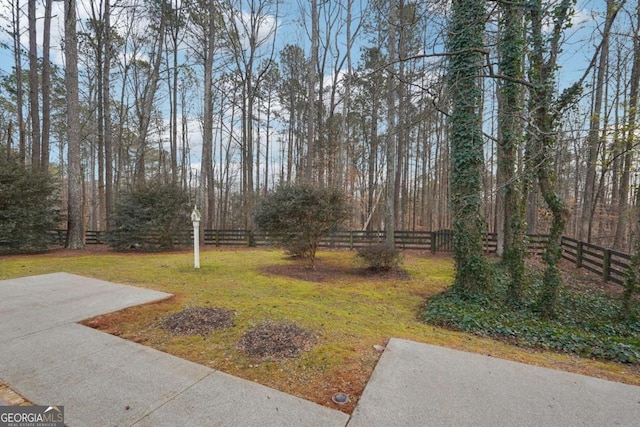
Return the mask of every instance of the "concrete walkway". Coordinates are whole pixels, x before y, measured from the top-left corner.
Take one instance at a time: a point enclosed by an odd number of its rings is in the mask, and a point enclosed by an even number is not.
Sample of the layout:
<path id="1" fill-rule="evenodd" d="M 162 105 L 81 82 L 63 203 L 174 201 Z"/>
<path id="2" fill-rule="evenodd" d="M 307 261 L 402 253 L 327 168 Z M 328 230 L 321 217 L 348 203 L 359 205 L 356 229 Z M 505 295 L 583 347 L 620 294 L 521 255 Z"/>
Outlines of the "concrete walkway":
<path id="1" fill-rule="evenodd" d="M 0 281 L 0 382 L 4 382 L 36 404 L 65 405 L 65 422 L 70 426 L 343 426 L 351 427 L 424 426 L 581 426 L 640 425 L 640 388 L 408 341 L 392 339 L 382 356 L 352 416 L 208 368 L 77 324 L 80 320 L 132 306 L 168 298 L 169 294 L 61 273 Z"/>
<path id="2" fill-rule="evenodd" d="M 575 374 L 532 366 L 475 354 L 403 340 L 392 339 L 381 357 L 352 417 L 348 427 L 397 426 L 454 426 L 495 427 L 499 426 L 566 427 L 640 426 L 640 387 L 627 385 Z"/>

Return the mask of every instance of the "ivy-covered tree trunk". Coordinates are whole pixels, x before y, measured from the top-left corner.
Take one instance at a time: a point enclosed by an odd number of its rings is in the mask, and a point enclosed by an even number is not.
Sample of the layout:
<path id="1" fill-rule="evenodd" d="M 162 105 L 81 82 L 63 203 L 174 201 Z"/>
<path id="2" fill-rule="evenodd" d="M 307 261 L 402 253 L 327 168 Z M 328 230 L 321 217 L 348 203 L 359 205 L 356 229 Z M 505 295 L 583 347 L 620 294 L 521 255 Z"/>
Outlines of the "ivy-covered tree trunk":
<path id="1" fill-rule="evenodd" d="M 539 300 L 539 304 L 543 317 L 553 317 L 557 300 L 558 290 L 562 280 L 558 265 L 562 253 L 561 240 L 569 213 L 555 186 L 555 179 L 553 172 L 551 150 L 555 143 L 557 124 L 559 113 L 572 100 L 571 93 L 566 93 L 554 100 L 554 73 L 556 69 L 562 32 L 569 21 L 572 11 L 573 0 L 563 0 L 552 10 L 553 25 L 550 37 L 543 30 L 545 17 L 540 0 L 532 0 L 529 5 L 529 17 L 531 25 L 531 44 L 529 76 L 532 86 L 530 90 L 530 112 L 531 120 L 528 132 L 527 156 L 529 169 L 535 171 L 540 191 L 552 215 L 552 220 L 549 238 L 543 257 L 546 267 L 543 279 L 543 290 Z"/>
<path id="2" fill-rule="evenodd" d="M 503 260 L 511 274 L 508 295 L 508 301 L 511 305 L 520 303 L 525 270 L 524 258 L 526 254 L 524 213 L 525 207 L 521 186 L 522 182 L 516 175 L 517 151 L 523 139 L 522 124 L 522 84 L 516 80 L 523 80 L 523 50 L 524 46 L 523 33 L 523 16 L 522 3 L 518 0 L 500 4 L 502 14 L 500 23 L 501 33 L 499 44 L 500 61 L 499 66 L 501 74 L 512 79 L 506 79 L 500 82 L 499 99 L 500 107 L 498 120 L 499 126 L 498 163 L 499 189 L 504 195 L 504 212 L 503 216 L 504 232 L 504 243 Z"/>
<path id="3" fill-rule="evenodd" d="M 456 268 L 454 287 L 462 293 L 468 295 L 480 292 L 487 287 L 487 266 L 483 251 L 483 240 L 485 236 L 485 225 L 481 211 L 481 204 L 483 153 L 482 122 L 480 107 L 482 96 L 478 78 L 482 70 L 483 48 L 483 35 L 485 23 L 486 2 L 475 0 L 453 0 L 447 48 L 451 55 L 449 65 L 448 85 L 452 106 L 450 121 L 451 169 L 451 200 L 455 233 L 454 246 L 454 257 Z"/>

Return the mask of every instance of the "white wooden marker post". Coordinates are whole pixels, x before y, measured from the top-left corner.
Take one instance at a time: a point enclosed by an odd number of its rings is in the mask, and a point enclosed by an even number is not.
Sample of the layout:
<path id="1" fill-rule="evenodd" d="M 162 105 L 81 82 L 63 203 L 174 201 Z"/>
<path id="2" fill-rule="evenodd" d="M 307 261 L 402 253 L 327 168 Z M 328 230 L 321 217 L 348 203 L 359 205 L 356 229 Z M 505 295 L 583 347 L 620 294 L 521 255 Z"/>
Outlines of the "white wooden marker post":
<path id="1" fill-rule="evenodd" d="M 195 205 L 193 212 L 192 210 L 191 218 L 193 225 L 194 250 L 194 268 L 198 269 L 200 268 L 199 251 L 199 226 L 201 215 L 199 211 Z"/>

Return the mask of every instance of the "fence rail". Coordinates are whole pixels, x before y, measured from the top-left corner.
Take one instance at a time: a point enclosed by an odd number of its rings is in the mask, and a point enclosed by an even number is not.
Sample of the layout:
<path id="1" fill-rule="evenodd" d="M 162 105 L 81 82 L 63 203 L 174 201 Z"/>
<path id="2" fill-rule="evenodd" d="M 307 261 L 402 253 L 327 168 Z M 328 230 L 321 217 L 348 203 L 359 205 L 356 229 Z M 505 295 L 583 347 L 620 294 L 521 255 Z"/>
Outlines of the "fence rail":
<path id="1" fill-rule="evenodd" d="M 624 275 L 630 264 L 631 255 L 601 247 L 567 237 L 562 237 L 563 258 L 580 267 L 599 275 L 605 281 L 609 281 L 620 285 L 624 285 Z M 405 250 L 421 250 L 433 252 L 453 252 L 454 230 L 423 231 L 415 231 L 397 230 L 395 234 L 395 247 Z M 249 230 L 218 230 L 204 229 L 203 234 L 203 245 L 220 246 L 265 246 L 270 244 L 270 239 L 266 233 Z M 386 241 L 386 231 L 343 230 L 332 233 L 320 242 L 320 247 L 333 248 L 344 248 L 353 250 Z M 527 235 L 528 252 L 539 256 L 544 251 L 549 235 Z M 89 245 L 106 243 L 106 232 L 89 230 L 85 234 L 85 243 Z M 487 253 L 495 253 L 497 249 L 497 235 L 489 232 L 484 242 L 484 248 Z M 51 234 L 53 244 L 64 244 L 66 237 L 66 230 L 54 230 Z"/>
<path id="2" fill-rule="evenodd" d="M 585 269 L 600 275 L 604 281 L 610 281 L 617 284 L 624 285 L 624 273 L 629 266 L 632 257 L 628 254 L 597 246 L 589 243 L 583 242 L 567 237 L 562 237 L 563 257 L 576 265 L 576 267 Z"/>

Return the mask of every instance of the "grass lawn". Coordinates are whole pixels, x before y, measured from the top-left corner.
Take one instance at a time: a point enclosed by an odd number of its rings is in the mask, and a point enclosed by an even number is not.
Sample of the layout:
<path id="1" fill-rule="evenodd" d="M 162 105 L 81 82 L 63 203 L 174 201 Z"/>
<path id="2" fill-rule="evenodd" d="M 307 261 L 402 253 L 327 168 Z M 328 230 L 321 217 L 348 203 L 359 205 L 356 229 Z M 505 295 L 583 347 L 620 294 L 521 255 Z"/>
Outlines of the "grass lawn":
<path id="1" fill-rule="evenodd" d="M 316 271 L 309 271 L 297 261 L 288 259 L 282 251 L 265 249 L 206 249 L 201 253 L 201 270 L 192 269 L 192 252 L 156 254 L 118 254 L 102 250 L 81 252 L 57 251 L 44 255 L 0 257 L 0 279 L 62 271 L 171 293 L 176 296 L 163 302 L 128 309 L 85 322 L 91 326 L 147 346 L 350 413 L 355 405 L 380 355 L 373 345 L 385 345 L 389 338 L 398 337 L 506 359 L 640 385 L 640 371 L 637 365 L 598 361 L 554 352 L 521 348 L 503 342 L 423 324 L 419 317 L 425 299 L 446 290 L 452 282 L 453 264 L 451 258 L 422 253 L 405 253 L 404 273 L 375 276 L 364 274 L 352 251 L 320 251 Z M 248 356 L 237 346 L 244 334 L 264 320 L 292 322 L 315 335 L 313 346 L 295 359 L 266 360 Z M 174 336 L 160 327 L 160 323 L 170 315 L 191 307 L 221 307 L 234 312 L 232 327 L 214 331 L 205 336 Z M 351 403 L 339 407 L 330 401 L 337 391 L 351 395 Z"/>

